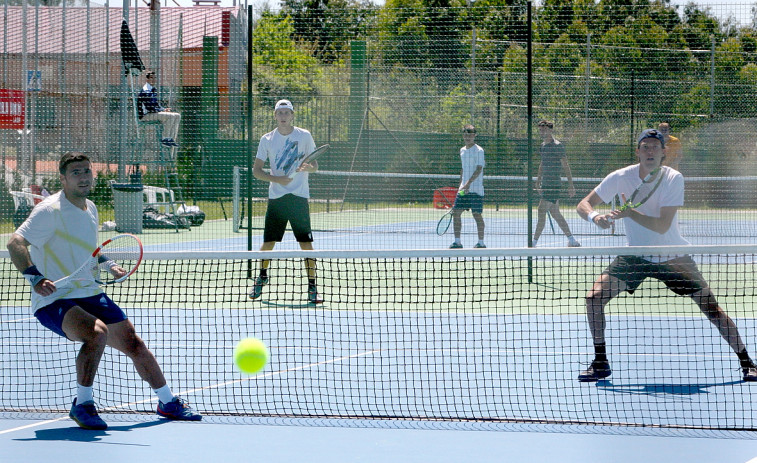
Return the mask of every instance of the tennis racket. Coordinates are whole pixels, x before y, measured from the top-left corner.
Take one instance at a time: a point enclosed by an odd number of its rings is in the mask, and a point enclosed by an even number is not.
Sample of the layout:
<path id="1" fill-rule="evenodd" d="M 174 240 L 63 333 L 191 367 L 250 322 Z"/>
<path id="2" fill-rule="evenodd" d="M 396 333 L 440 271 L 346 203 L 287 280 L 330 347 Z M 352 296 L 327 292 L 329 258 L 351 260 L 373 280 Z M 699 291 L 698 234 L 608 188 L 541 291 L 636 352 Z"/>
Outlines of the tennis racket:
<path id="1" fill-rule="evenodd" d="M 436 229 L 436 233 L 440 236 L 444 235 L 449 229 L 453 219 L 452 211 L 451 209 L 442 216 L 437 225 Z"/>
<path id="2" fill-rule="evenodd" d="M 555 234 L 554 224 L 553 223 L 551 214 L 548 209 L 546 212 L 546 216 L 548 220 L 552 234 Z"/>
<path id="3" fill-rule="evenodd" d="M 656 191 L 662 182 L 663 176 L 661 173 L 661 167 L 658 167 L 647 175 L 642 181 L 642 182 L 633 192 L 631 196 L 618 210 L 623 211 L 629 209 L 633 209 L 638 207 L 645 203 Z M 656 180 L 654 181 L 657 174 L 660 174 Z"/>
<path id="4" fill-rule="evenodd" d="M 56 288 L 71 286 L 78 282 L 93 282 L 99 285 L 108 285 L 124 281 L 136 271 L 140 264 L 143 256 L 143 249 L 141 241 L 135 236 L 130 234 L 121 234 L 103 242 L 79 268 L 69 275 L 54 282 Z"/>
<path id="5" fill-rule="evenodd" d="M 302 159 L 297 166 L 289 175 L 290 179 L 294 177 L 294 175 L 298 173 L 298 169 L 304 164 L 312 162 L 316 160 L 324 154 L 329 150 L 330 146 L 329 144 L 324 144 L 313 151 Z"/>

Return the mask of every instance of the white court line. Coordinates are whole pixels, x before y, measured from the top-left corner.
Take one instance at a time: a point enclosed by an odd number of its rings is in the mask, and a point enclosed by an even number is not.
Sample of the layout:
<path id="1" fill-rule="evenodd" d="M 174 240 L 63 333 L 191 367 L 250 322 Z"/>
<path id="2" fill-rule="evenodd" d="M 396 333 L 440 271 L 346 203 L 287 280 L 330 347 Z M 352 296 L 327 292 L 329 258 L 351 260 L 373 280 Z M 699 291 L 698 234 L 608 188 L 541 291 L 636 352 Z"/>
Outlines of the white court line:
<path id="1" fill-rule="evenodd" d="M 177 395 L 187 395 L 199 391 L 219 388 L 234 384 L 252 380 L 259 377 L 267 377 L 305 369 L 316 366 L 334 363 L 349 359 L 370 355 L 380 352 L 383 349 L 374 350 L 318 362 L 268 373 L 262 373 L 248 377 L 216 384 L 199 388 L 192 389 L 179 392 Z M 0 435 L 23 430 L 61 421 L 68 418 L 68 416 L 63 416 L 58 418 L 25 425 L 18 427 L 0 431 Z M 158 398 L 153 398 L 130 403 L 126 403 L 112 407 L 105 408 L 99 411 L 106 414 L 108 411 L 150 402 L 154 402 Z"/>

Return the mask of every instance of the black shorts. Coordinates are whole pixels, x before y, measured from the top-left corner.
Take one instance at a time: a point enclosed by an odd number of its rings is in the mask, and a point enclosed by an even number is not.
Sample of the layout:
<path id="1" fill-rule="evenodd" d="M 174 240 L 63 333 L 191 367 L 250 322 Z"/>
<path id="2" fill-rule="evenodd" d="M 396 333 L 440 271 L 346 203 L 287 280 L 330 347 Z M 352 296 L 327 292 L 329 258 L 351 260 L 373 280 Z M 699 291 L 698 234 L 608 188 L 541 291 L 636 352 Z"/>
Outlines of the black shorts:
<path id="1" fill-rule="evenodd" d="M 562 193 L 561 188 L 543 188 L 541 191 L 541 199 L 552 203 L 556 203 L 560 200 Z"/>
<path id="2" fill-rule="evenodd" d="M 660 280 L 673 292 L 680 295 L 690 295 L 707 287 L 707 283 L 698 269 L 696 264 L 690 256 L 684 256 L 660 263 L 650 262 L 638 256 L 617 256 L 603 273 L 614 277 L 626 283 L 628 292 L 633 293 L 647 276 Z"/>
<path id="3" fill-rule="evenodd" d="M 287 194 L 279 198 L 273 199 L 269 199 L 265 218 L 264 233 L 263 238 L 264 242 L 278 242 L 282 241 L 288 223 L 290 223 L 297 242 L 313 242 L 310 218 L 308 199 L 291 194 Z"/>
<path id="4" fill-rule="evenodd" d="M 454 204 L 453 209 L 466 210 L 470 209 L 471 212 L 481 214 L 483 211 L 483 196 L 470 192 L 464 195 L 457 195 Z"/>

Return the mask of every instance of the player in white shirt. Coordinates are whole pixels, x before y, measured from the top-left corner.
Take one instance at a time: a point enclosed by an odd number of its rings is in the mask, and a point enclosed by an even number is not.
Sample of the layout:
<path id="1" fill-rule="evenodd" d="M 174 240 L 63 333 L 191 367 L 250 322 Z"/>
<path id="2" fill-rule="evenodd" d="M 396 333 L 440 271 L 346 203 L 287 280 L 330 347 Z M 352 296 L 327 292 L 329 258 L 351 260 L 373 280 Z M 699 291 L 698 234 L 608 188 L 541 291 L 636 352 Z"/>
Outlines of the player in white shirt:
<path id="1" fill-rule="evenodd" d="M 454 236 L 454 241 L 450 247 L 452 249 L 458 249 L 463 247 L 461 240 L 462 226 L 462 213 L 470 208 L 477 227 L 478 241 L 474 248 L 486 248 L 484 243 L 485 223 L 482 215 L 483 209 L 484 188 L 483 183 L 483 169 L 485 165 L 485 154 L 483 149 L 475 143 L 476 130 L 473 125 L 467 124 L 463 130 L 463 138 L 465 145 L 460 150 L 460 157 L 462 166 L 461 181 L 452 211 Z"/>
<path id="2" fill-rule="evenodd" d="M 689 244 L 680 236 L 677 220 L 677 212 L 684 202 L 684 179 L 680 173 L 669 167 L 660 168 L 665 156 L 664 137 L 658 130 L 646 129 L 638 139 L 636 153 L 639 163 L 616 171 L 607 176 L 597 187 L 578 204 L 577 211 L 581 217 L 604 229 L 609 228 L 612 221 L 624 219 L 629 246 L 660 246 Z M 594 344 L 595 357 L 590 366 L 579 374 L 578 381 L 591 382 L 610 376 L 611 370 L 606 351 L 605 334 L 606 324 L 604 310 L 607 303 L 625 290 L 632 294 L 647 276 L 665 282 L 668 288 L 677 294 L 690 297 L 716 328 L 739 358 L 744 381 L 757 381 L 757 368 L 748 354 L 735 323 L 719 305 L 712 291 L 691 257 L 686 255 L 663 260 L 652 256 L 617 256 L 597 279 L 586 297 L 587 317 Z M 655 182 L 662 176 L 659 185 L 640 206 L 623 208 L 602 215 L 593 209 L 599 204 L 610 202 L 616 194 L 625 202 L 648 175 L 658 171 L 650 181 Z"/>
<path id="3" fill-rule="evenodd" d="M 83 344 L 76 358 L 77 394 L 69 414 L 82 428 L 100 430 L 107 428 L 107 424 L 99 417 L 93 398 L 93 385 L 100 360 L 106 346 L 120 350 L 132 360 L 140 376 L 152 387 L 159 399 L 157 414 L 170 419 L 197 421 L 202 417 L 182 400 L 173 394 L 155 357 L 135 331 L 134 326 L 120 307 L 113 302 L 95 283 L 60 289 L 56 288 L 54 281 L 71 274 L 85 262 L 98 245 L 98 213 L 94 203 L 87 198 L 95 184 L 90 161 L 83 153 L 71 152 L 63 155 L 59 163 L 61 191 L 48 197 L 36 206 L 30 215 L 11 237 L 7 245 L 13 263 L 29 282 L 32 289 L 32 311 L 41 324 L 60 336 Z"/>
<path id="4" fill-rule="evenodd" d="M 318 167 L 317 161 L 300 165 L 301 160 L 315 149 L 315 143 L 309 131 L 293 126 L 294 110 L 292 103 L 288 100 L 279 100 L 274 107 L 274 115 L 277 122 L 277 128 L 261 137 L 253 169 L 254 176 L 260 180 L 269 182 L 269 197 L 265 220 L 263 242 L 259 250 L 266 251 L 274 249 L 276 243 L 282 240 L 288 223 L 290 223 L 296 239 L 303 250 L 313 250 L 313 241 L 308 200 L 309 196 L 308 174 L 317 171 Z M 323 302 L 316 285 L 316 272 L 315 259 L 305 259 L 308 281 L 308 299 L 310 303 L 318 304 Z M 269 281 L 268 268 L 271 260 L 261 260 L 260 272 L 249 295 L 250 299 L 258 299 L 262 294 L 262 289 Z M 269 164 L 270 174 L 263 170 L 266 160 Z"/>

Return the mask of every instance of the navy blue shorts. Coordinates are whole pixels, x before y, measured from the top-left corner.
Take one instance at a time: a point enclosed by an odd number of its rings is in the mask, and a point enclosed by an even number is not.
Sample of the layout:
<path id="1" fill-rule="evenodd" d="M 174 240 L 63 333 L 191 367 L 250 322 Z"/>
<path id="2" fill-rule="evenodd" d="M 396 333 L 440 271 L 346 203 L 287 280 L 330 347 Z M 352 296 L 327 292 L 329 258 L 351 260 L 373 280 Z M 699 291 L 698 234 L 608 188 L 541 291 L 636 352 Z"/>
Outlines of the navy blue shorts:
<path id="1" fill-rule="evenodd" d="M 453 209 L 464 210 L 469 210 L 470 208 L 471 212 L 480 214 L 483 210 L 483 196 L 473 193 L 468 192 L 464 195 L 457 195 L 454 204 Z"/>
<path id="2" fill-rule="evenodd" d="M 287 223 L 291 224 L 292 231 L 295 237 L 297 242 L 313 242 L 308 199 L 291 194 L 287 194 L 279 198 L 273 199 L 269 199 L 265 219 L 263 242 L 278 242 L 282 241 L 286 229 Z"/>
<path id="3" fill-rule="evenodd" d="M 62 329 L 63 320 L 67 312 L 72 308 L 76 306 L 80 307 L 88 313 L 101 320 L 107 325 L 117 323 L 127 319 L 126 315 L 121 308 L 104 293 L 86 298 L 66 299 L 60 299 L 48 305 L 37 310 L 34 315 L 42 325 L 59 335 L 63 337 L 67 337 Z"/>

